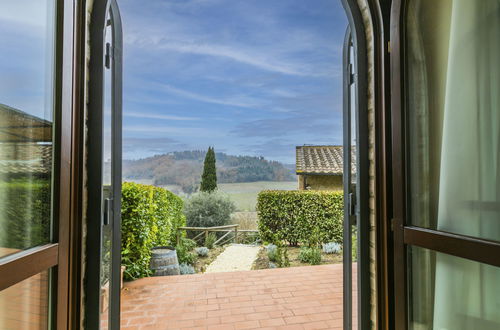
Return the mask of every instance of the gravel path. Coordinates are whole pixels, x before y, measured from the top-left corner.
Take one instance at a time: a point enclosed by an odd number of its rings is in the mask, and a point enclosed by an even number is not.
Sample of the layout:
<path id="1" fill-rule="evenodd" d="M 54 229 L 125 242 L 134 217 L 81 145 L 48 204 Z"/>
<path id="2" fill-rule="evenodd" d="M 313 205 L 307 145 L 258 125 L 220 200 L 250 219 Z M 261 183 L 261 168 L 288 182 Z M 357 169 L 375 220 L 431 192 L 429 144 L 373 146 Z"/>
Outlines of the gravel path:
<path id="1" fill-rule="evenodd" d="M 255 260 L 260 249 L 260 246 L 247 245 L 239 244 L 232 244 L 226 248 L 211 264 L 207 266 L 205 273 L 228 272 L 234 271 L 238 271 L 251 270 L 252 265 Z"/>

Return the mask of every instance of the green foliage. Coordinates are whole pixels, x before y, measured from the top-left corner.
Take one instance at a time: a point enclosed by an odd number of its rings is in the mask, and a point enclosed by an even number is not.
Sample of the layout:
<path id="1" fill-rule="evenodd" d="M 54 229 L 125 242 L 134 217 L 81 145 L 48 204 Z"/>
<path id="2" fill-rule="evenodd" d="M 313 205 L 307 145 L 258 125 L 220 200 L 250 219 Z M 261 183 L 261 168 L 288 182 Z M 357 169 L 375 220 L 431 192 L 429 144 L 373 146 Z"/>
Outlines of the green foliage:
<path id="1" fill-rule="evenodd" d="M 181 237 L 180 241 L 180 245 L 181 245 L 187 249 L 189 251 L 193 250 L 197 245 L 195 241 L 191 239 L 185 237 Z"/>
<path id="2" fill-rule="evenodd" d="M 200 187 L 200 192 L 214 192 L 217 188 L 216 161 L 215 154 L 213 147 L 209 147 L 207 153 L 205 157 L 202 177 Z"/>
<path id="3" fill-rule="evenodd" d="M 177 228 L 185 225 L 185 217 L 182 212 L 184 202 L 179 197 L 164 189 L 147 185 L 125 182 L 122 188 L 122 222 L 121 226 L 122 236 L 121 246 L 122 250 L 122 264 L 126 266 L 124 278 L 128 280 L 149 276 L 151 272 L 149 265 L 151 254 L 151 249 L 156 246 L 175 246 Z"/>
<path id="4" fill-rule="evenodd" d="M 205 246 L 209 249 L 211 249 L 213 248 L 215 243 L 217 239 L 217 237 L 215 233 L 211 232 L 206 236 L 205 242 Z"/>
<path id="5" fill-rule="evenodd" d="M 181 238 L 180 243 L 176 246 L 176 250 L 177 256 L 179 263 L 182 263 L 190 265 L 194 264 L 196 260 L 197 256 L 195 253 L 191 252 L 195 247 L 196 246 L 196 242 L 190 239 L 185 238 Z"/>
<path id="6" fill-rule="evenodd" d="M 308 263 L 312 265 L 319 265 L 321 262 L 321 251 L 319 248 L 313 247 L 301 247 L 299 255 L 299 259 L 301 262 Z"/>
<path id="7" fill-rule="evenodd" d="M 220 226 L 229 224 L 231 220 L 230 217 L 231 213 L 235 211 L 235 206 L 228 196 L 219 192 L 208 193 L 206 192 L 199 192 L 190 197 L 186 202 L 184 209 L 188 226 L 197 227 L 207 227 Z"/>
<path id="8" fill-rule="evenodd" d="M 27 178 L 23 179 L 19 179 L 8 182 L 0 182 L 0 247 L 16 249 L 25 249 L 50 242 L 50 230 L 51 216 L 50 211 L 51 193 L 50 180 L 46 179 L 40 179 Z"/>
<path id="9" fill-rule="evenodd" d="M 177 228 L 185 226 L 186 220 L 183 211 L 184 204 L 183 200 L 166 189 L 155 187 L 154 192 L 153 200 L 156 205 L 155 212 L 156 225 L 158 229 L 156 240 L 154 243 L 155 246 L 171 246 L 175 245 L 177 237 Z"/>
<path id="10" fill-rule="evenodd" d="M 281 245 L 269 244 L 266 248 L 268 257 L 270 261 L 278 267 L 289 267 L 290 263 L 288 255 L 288 251 L 285 247 Z"/>
<path id="11" fill-rule="evenodd" d="M 267 191 L 260 192 L 257 199 L 258 225 L 260 235 L 263 241 L 276 243 L 283 241 L 294 246 L 301 242 L 310 247 L 319 247 L 320 243 L 335 242 L 342 244 L 343 202 L 343 192 L 329 191 Z"/>
<path id="12" fill-rule="evenodd" d="M 352 246 L 352 260 L 355 261 L 357 260 L 357 234 L 355 230 L 352 234 L 352 240 L 351 238 Z"/>
<path id="13" fill-rule="evenodd" d="M 195 263 L 196 259 L 196 254 L 192 252 L 184 246 L 180 245 L 179 244 L 176 248 L 177 257 L 180 264 L 181 263 L 182 263 L 191 265 Z"/>

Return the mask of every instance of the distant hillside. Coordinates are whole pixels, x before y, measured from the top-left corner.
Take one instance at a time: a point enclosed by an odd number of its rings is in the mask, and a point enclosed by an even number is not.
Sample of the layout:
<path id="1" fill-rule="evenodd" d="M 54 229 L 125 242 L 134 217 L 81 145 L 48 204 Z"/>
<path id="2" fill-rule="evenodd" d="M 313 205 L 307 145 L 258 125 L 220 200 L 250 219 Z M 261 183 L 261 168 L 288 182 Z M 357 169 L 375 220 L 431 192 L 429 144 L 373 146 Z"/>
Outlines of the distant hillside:
<path id="1" fill-rule="evenodd" d="M 131 180 L 148 179 L 153 180 L 155 185 L 168 185 L 173 184 L 181 186 L 184 192 L 189 193 L 193 192 L 198 188 L 203 167 L 203 162 L 206 151 L 183 151 L 150 157 L 138 160 L 123 160 L 123 176 L 125 180 Z M 285 167 L 282 163 L 275 161 L 268 161 L 262 157 L 240 156 L 228 155 L 224 153 L 216 153 L 217 177 L 219 183 L 232 183 L 266 181 L 291 181 L 295 180 L 294 172 L 289 166 Z"/>

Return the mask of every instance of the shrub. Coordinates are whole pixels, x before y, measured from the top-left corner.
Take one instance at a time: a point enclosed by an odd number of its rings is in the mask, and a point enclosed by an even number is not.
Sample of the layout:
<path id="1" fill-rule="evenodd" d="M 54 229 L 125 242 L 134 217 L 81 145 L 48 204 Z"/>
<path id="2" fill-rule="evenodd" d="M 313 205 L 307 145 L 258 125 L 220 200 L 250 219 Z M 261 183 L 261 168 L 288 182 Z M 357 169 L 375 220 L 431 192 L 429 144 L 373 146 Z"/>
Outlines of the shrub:
<path id="1" fill-rule="evenodd" d="M 278 267 L 289 267 L 290 265 L 287 249 L 280 245 L 270 244 L 266 246 L 267 254 L 270 261 Z"/>
<path id="2" fill-rule="evenodd" d="M 183 275 L 191 274 L 195 274 L 195 270 L 193 266 L 183 263 L 182 262 L 179 266 L 180 274 Z"/>
<path id="3" fill-rule="evenodd" d="M 234 203 L 230 200 L 228 196 L 218 192 L 206 193 L 208 192 L 199 192 L 187 200 L 184 210 L 188 226 L 197 227 L 209 227 L 226 225 L 230 223 L 230 214 L 236 210 Z"/>
<path id="4" fill-rule="evenodd" d="M 195 251 L 199 257 L 204 257 L 208 256 L 209 250 L 207 247 L 198 247 L 200 248 L 196 248 Z"/>
<path id="5" fill-rule="evenodd" d="M 192 252 L 191 252 L 194 248 L 196 246 L 196 242 L 190 239 L 185 238 L 181 238 L 180 242 L 176 247 L 177 257 L 180 264 L 183 263 L 191 265 L 195 263 L 196 259 L 196 254 Z"/>
<path id="6" fill-rule="evenodd" d="M 153 245 L 158 246 L 173 246 L 176 244 L 177 236 L 177 230 L 178 228 L 186 225 L 186 220 L 183 213 L 184 203 L 182 199 L 171 192 L 165 189 L 155 186 L 153 200 L 156 205 L 155 213 L 156 223 L 158 230 L 157 238 Z"/>
<path id="7" fill-rule="evenodd" d="M 215 243 L 217 239 L 217 237 L 215 233 L 211 232 L 206 236 L 205 242 L 205 246 L 209 249 L 211 249 L 213 248 Z"/>
<path id="8" fill-rule="evenodd" d="M 340 253 L 341 249 L 341 245 L 337 243 L 333 242 L 329 242 L 331 243 L 327 243 L 323 244 L 322 249 L 323 247 L 323 252 L 329 254 Z"/>
<path id="9" fill-rule="evenodd" d="M 267 254 L 270 261 L 274 262 L 278 259 L 277 250 L 277 246 L 273 244 L 270 244 L 266 246 Z"/>
<path id="10" fill-rule="evenodd" d="M 191 265 L 195 263 L 196 259 L 196 254 L 192 252 L 191 252 L 185 247 L 179 244 L 176 248 L 178 262 Z"/>
<path id="11" fill-rule="evenodd" d="M 179 244 L 186 248 L 189 251 L 193 250 L 197 245 L 195 241 L 194 240 L 183 237 L 181 237 L 180 240 Z"/>
<path id="12" fill-rule="evenodd" d="M 295 246 L 300 242 L 306 242 L 306 245 L 312 245 L 330 242 L 342 243 L 343 203 L 343 193 L 334 191 L 300 191 L 263 191 L 259 193 L 257 201 L 257 209 L 259 220 L 259 232 L 262 239 L 269 242 L 279 240 Z M 318 237 L 315 237 L 310 233 L 316 233 Z"/>
<path id="13" fill-rule="evenodd" d="M 319 265 L 321 262 L 321 251 L 319 248 L 301 247 L 299 255 L 299 259 L 301 262 L 308 263 L 312 265 Z"/>
<path id="14" fill-rule="evenodd" d="M 161 188 L 147 185 L 125 182 L 122 188 L 122 220 L 121 227 L 122 237 L 121 241 L 122 255 L 122 264 L 126 266 L 124 277 L 127 281 L 151 275 L 149 264 L 151 256 L 151 249 L 156 246 L 175 246 L 177 227 L 185 225 L 185 218 L 182 213 L 183 201 L 177 196 Z"/>

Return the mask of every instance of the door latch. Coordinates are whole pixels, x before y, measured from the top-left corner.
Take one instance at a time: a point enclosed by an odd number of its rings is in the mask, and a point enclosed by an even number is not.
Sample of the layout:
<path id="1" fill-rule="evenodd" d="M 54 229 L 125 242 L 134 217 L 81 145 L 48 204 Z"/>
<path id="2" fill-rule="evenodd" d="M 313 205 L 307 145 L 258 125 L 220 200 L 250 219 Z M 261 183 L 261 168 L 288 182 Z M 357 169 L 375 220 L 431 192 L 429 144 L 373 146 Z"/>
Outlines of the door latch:
<path id="1" fill-rule="evenodd" d="M 112 53 L 111 45 L 110 43 L 106 43 L 105 56 L 105 67 L 110 70 Z"/>

